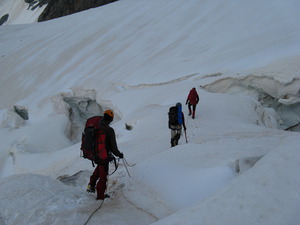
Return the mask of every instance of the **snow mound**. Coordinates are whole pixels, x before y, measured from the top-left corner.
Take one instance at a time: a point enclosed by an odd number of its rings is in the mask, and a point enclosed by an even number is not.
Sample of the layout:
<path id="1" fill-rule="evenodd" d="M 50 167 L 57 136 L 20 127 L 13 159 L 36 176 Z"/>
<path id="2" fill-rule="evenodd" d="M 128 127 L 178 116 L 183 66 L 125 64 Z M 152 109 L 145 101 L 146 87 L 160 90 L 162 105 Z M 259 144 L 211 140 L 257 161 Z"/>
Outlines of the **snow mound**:
<path id="1" fill-rule="evenodd" d="M 266 155 L 254 165 L 252 169 L 235 178 L 232 183 L 221 190 L 213 196 L 191 207 L 179 211 L 171 216 L 157 222 L 156 225 L 173 225 L 196 224 L 200 225 L 221 224 L 241 224 L 245 225 L 262 224 L 283 225 L 281 224 L 299 225 L 299 217 L 300 199 L 299 190 L 300 180 L 299 176 L 295 177 L 292 174 L 299 170 L 299 160 L 293 156 L 299 154 L 298 141 L 293 140 L 293 138 L 288 138 L 284 141 L 284 145 L 280 146 Z M 289 143 L 289 147 L 282 147 Z M 268 173 L 262 173 L 262 171 L 268 171 Z"/>

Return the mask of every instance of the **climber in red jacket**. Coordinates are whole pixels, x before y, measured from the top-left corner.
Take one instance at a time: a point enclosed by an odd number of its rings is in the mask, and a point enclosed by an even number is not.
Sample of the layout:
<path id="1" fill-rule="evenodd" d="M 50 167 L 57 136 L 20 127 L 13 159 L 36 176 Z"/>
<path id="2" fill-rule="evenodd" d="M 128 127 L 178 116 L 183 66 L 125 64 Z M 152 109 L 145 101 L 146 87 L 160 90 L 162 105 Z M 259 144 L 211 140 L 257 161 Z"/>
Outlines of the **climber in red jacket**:
<path id="1" fill-rule="evenodd" d="M 189 115 L 192 115 L 193 120 L 195 118 L 195 114 L 196 106 L 197 105 L 199 101 L 199 97 L 197 92 L 196 89 L 197 88 L 192 88 L 190 91 L 186 101 L 186 104 L 188 104 L 189 111 Z"/>

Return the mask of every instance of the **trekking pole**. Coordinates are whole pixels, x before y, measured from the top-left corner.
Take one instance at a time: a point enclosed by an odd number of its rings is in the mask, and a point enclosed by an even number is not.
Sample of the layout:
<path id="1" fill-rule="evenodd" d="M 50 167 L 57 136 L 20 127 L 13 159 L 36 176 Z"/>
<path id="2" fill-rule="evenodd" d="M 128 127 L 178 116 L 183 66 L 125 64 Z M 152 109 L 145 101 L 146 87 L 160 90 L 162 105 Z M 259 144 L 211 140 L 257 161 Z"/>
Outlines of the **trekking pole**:
<path id="1" fill-rule="evenodd" d="M 187 137 L 186 130 L 184 130 L 185 135 L 186 143 L 188 143 Z"/>

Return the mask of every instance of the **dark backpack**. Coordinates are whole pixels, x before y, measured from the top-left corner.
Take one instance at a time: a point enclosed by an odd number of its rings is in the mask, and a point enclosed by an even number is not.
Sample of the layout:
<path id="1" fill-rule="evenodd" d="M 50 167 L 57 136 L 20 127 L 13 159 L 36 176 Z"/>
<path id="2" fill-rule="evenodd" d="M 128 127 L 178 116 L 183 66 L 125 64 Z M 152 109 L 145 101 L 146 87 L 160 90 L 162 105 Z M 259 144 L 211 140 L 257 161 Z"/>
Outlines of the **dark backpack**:
<path id="1" fill-rule="evenodd" d="M 96 116 L 89 118 L 86 122 L 84 130 L 82 134 L 82 138 L 81 147 L 82 157 L 88 159 L 92 161 L 92 165 L 94 166 L 94 162 L 95 163 L 99 165 L 104 165 L 108 163 L 113 161 L 115 165 L 115 168 L 114 173 L 117 169 L 118 165 L 116 164 L 116 160 L 112 153 L 106 149 L 106 135 L 100 128 L 100 122 L 103 118 L 100 116 Z"/>
<path id="2" fill-rule="evenodd" d="M 169 122 L 168 121 L 170 127 L 170 125 L 178 125 L 178 107 L 174 106 L 173 106 L 169 108 L 169 114 L 168 112 Z"/>

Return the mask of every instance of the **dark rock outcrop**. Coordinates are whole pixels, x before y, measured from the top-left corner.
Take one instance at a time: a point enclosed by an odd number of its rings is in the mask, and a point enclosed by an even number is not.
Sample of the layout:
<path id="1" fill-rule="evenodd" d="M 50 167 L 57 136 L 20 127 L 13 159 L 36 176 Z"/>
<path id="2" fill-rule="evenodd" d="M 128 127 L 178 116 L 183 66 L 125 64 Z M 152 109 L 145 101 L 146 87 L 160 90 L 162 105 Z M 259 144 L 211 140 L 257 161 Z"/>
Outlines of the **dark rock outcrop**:
<path id="1" fill-rule="evenodd" d="M 8 18 L 9 18 L 9 14 L 6 14 L 0 18 L 0 26 L 7 22 Z"/>
<path id="2" fill-rule="evenodd" d="M 38 21 L 39 22 L 53 19 L 68 15 L 85 10 L 105 5 L 114 2 L 118 1 L 116 0 L 48 0 L 48 4 L 42 14 L 39 16 Z"/>
<path id="3" fill-rule="evenodd" d="M 29 119 L 28 109 L 26 107 L 22 106 L 20 106 L 14 105 L 14 112 L 16 112 L 22 119 L 27 120 Z"/>
<path id="4" fill-rule="evenodd" d="M 32 11 L 36 9 L 37 7 L 41 7 L 46 4 L 48 4 L 49 0 L 23 0 L 30 5 L 28 7 L 27 9 L 29 10 L 33 10 Z"/>

